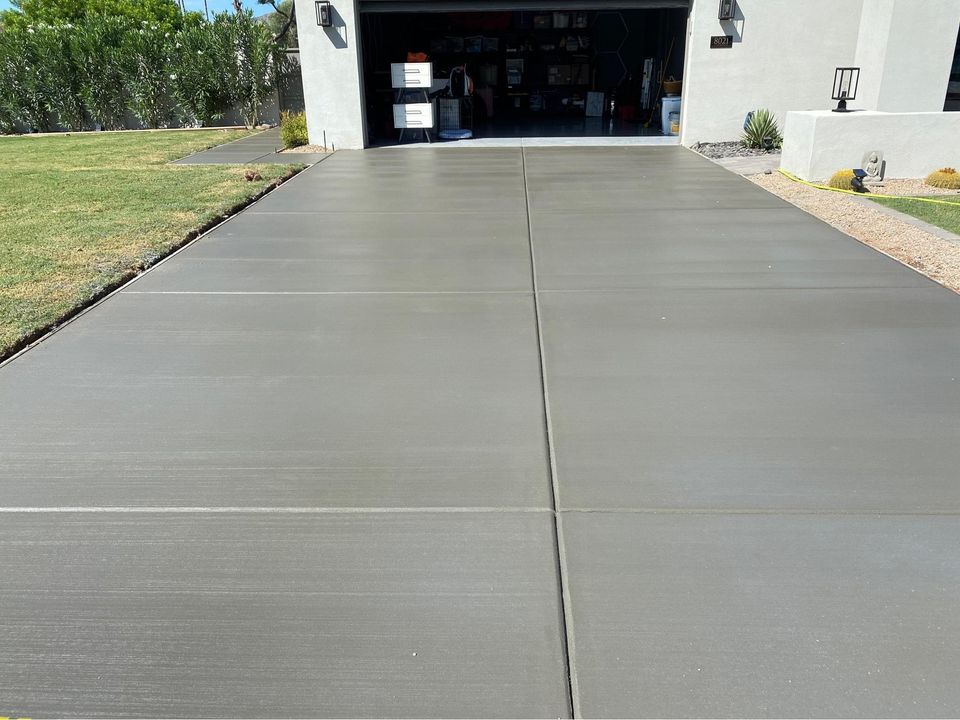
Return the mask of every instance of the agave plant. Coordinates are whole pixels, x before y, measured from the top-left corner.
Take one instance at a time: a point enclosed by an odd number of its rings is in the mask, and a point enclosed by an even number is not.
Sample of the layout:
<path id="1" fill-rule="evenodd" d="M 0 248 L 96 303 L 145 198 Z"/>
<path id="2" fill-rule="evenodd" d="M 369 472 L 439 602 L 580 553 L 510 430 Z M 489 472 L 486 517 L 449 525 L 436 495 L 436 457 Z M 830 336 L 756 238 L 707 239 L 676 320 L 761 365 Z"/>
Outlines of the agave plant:
<path id="1" fill-rule="evenodd" d="M 746 147 L 770 150 L 780 148 L 782 144 L 782 136 L 776 119 L 768 109 L 759 109 L 748 114 L 744 127 L 742 142 Z"/>

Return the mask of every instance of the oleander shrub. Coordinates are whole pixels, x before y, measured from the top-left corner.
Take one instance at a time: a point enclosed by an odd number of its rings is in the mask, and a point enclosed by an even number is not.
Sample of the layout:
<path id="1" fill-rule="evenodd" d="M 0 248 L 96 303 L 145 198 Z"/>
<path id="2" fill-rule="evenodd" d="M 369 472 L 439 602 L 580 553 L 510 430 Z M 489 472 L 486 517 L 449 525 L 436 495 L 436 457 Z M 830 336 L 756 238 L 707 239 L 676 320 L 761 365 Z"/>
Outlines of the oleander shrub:
<path id="1" fill-rule="evenodd" d="M 852 183 L 855 177 L 854 171 L 851 169 L 845 169 L 837 172 L 829 179 L 828 183 L 829 187 L 844 190 L 854 190 Z"/>
<path id="2" fill-rule="evenodd" d="M 89 128 L 122 129 L 130 112 L 149 128 L 164 127 L 183 122 L 194 125 L 210 125 L 236 106 L 248 127 L 259 123 L 261 110 L 291 67 L 284 50 L 266 25 L 256 21 L 250 11 L 218 13 L 210 23 L 197 13 L 183 13 L 169 0 L 138 0 L 123 4 L 124 12 L 108 10 L 121 0 L 103 0 L 103 10 L 83 13 L 81 5 L 64 4 L 60 10 L 73 8 L 69 14 L 46 14 L 51 20 L 31 20 L 22 3 L 14 10 L 0 11 L 0 132 L 70 130 Z M 141 13 L 163 20 L 136 19 Z M 172 6 L 177 17 L 167 17 Z M 42 10 L 47 5 L 32 3 Z"/>
<path id="3" fill-rule="evenodd" d="M 233 103 L 238 106 L 244 121 L 249 128 L 259 124 L 261 108 L 278 85 L 287 69 L 287 59 L 285 51 L 274 39 L 269 27 L 255 20 L 251 10 L 232 13 L 220 13 L 215 16 L 214 25 L 221 24 L 233 61 L 227 65 L 228 85 Z"/>
<path id="4" fill-rule="evenodd" d="M 960 190 L 960 175 L 955 168 L 945 167 L 930 174 L 926 179 L 926 184 L 939 188 Z"/>
<path id="5" fill-rule="evenodd" d="M 127 95 L 128 108 L 143 124 L 150 128 L 165 127 L 172 123 L 174 116 L 173 82 L 178 78 L 173 70 L 170 55 L 172 43 L 171 32 L 158 24 L 141 21 L 139 27 L 133 26 L 123 36 L 121 47 L 124 76 L 124 88 Z"/>
<path id="6" fill-rule="evenodd" d="M 281 139 L 285 148 L 292 148 L 305 145 L 309 143 L 305 113 L 291 113 L 285 110 L 281 115 L 280 127 Z"/>
<path id="7" fill-rule="evenodd" d="M 230 38 L 223 23 L 190 24 L 176 35 L 170 55 L 171 70 L 174 77 L 172 85 L 174 95 L 181 108 L 186 119 L 197 124 L 208 126 L 223 117 L 231 105 L 228 68 L 234 61 L 231 51 Z"/>
<path id="8" fill-rule="evenodd" d="M 39 28 L 35 36 L 40 44 L 40 48 L 45 60 L 40 66 L 46 87 L 46 103 L 48 112 L 57 120 L 60 125 L 72 131 L 81 131 L 87 125 L 85 104 L 83 97 L 85 78 L 84 68 L 91 60 L 82 56 L 72 39 L 76 29 L 72 22 L 59 25 L 50 25 Z"/>
<path id="9" fill-rule="evenodd" d="M 750 113 L 744 127 L 744 131 L 741 141 L 744 146 L 751 148 L 771 150 L 780 148 L 782 144 L 782 135 L 774 115 L 768 109 L 759 109 Z"/>
<path id="10" fill-rule="evenodd" d="M 45 47 L 49 39 L 45 27 L 24 26 L 6 27 L 0 33 L 0 81 L 5 87 L 0 93 L 7 107 L 4 114 L 30 131 L 46 132 L 55 128 L 50 112 L 55 90 L 51 85 L 53 74 L 49 65 Z"/>
<path id="11" fill-rule="evenodd" d="M 92 124 L 107 130 L 122 130 L 128 103 L 126 65 L 123 44 L 125 34 L 135 28 L 133 22 L 126 18 L 117 16 L 93 16 L 76 26 L 71 36 L 73 52 L 80 62 L 79 71 L 81 79 L 81 97 Z"/>
<path id="12" fill-rule="evenodd" d="M 20 114 L 20 103 L 13 80 L 13 64 L 17 62 L 17 57 L 8 32 L 0 32 L 0 133 L 11 133 L 15 131 Z"/>

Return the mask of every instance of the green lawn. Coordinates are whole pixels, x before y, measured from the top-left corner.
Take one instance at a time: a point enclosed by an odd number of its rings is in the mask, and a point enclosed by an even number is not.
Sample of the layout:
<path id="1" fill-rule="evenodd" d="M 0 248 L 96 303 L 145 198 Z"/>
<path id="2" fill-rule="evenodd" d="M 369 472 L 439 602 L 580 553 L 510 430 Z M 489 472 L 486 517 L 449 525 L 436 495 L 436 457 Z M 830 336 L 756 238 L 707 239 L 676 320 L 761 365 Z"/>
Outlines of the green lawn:
<path id="1" fill-rule="evenodd" d="M 950 206 L 923 202 L 907 199 L 894 199 L 870 198 L 875 202 L 882 204 L 931 224 L 960 235 L 960 196 L 948 195 L 932 196 L 932 199 L 948 201 L 954 205 Z"/>
<path id="2" fill-rule="evenodd" d="M 0 137 L 0 359 L 28 337 L 49 326 L 129 274 L 169 252 L 191 231 L 262 190 L 268 183 L 293 171 L 286 165 L 255 166 L 264 179 L 251 182 L 244 179 L 245 166 L 170 166 L 167 161 L 249 134 L 240 130 L 68 134 L 38 137 Z"/>

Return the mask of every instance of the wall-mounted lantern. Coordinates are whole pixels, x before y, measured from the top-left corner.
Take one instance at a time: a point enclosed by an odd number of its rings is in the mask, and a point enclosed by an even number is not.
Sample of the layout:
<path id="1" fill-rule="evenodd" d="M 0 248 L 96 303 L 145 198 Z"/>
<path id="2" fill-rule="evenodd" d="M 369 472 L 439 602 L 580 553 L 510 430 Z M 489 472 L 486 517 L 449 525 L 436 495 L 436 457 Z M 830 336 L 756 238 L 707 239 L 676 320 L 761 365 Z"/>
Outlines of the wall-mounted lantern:
<path id="1" fill-rule="evenodd" d="M 730 21 L 735 20 L 737 7 L 736 4 L 736 0 L 720 0 L 718 18 L 722 21 Z"/>
<path id="2" fill-rule="evenodd" d="M 321 27 L 332 27 L 333 23 L 332 16 L 332 10 L 330 2 L 323 0 L 316 0 L 315 4 L 317 25 Z"/>
<path id="3" fill-rule="evenodd" d="M 838 105 L 833 112 L 849 112 L 846 101 L 855 99 L 856 97 L 860 71 L 860 67 L 837 67 L 835 73 L 832 99 L 838 101 Z"/>

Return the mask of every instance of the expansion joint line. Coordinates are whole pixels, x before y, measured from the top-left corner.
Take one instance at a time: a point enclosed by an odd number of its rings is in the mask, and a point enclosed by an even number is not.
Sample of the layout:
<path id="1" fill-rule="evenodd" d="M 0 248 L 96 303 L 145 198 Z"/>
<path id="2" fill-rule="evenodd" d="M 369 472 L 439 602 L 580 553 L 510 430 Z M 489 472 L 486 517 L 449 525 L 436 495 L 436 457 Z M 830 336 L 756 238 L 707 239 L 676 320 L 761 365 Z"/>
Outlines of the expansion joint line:
<path id="1" fill-rule="evenodd" d="M 526 149 L 521 147 L 522 170 L 534 308 L 537 336 L 547 453 L 551 488 L 551 502 L 554 525 L 556 553 L 556 564 L 560 594 L 561 626 L 564 642 L 564 650 L 568 684 L 568 700 L 573 718 L 581 717 L 578 682 L 576 671 L 573 619 L 564 539 L 562 515 L 559 511 L 559 489 L 557 475 L 557 466 L 550 409 L 548 380 L 546 371 L 542 317 L 538 284 L 526 163 Z"/>

